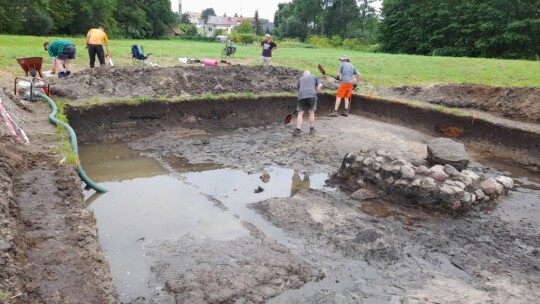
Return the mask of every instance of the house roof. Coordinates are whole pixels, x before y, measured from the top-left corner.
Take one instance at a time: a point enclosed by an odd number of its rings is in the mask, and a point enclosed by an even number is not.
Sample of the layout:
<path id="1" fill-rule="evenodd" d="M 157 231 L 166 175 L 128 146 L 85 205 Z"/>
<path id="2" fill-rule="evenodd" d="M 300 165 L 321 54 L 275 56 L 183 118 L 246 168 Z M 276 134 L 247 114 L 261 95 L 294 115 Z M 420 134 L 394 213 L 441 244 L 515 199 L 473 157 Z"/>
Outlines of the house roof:
<path id="1" fill-rule="evenodd" d="M 167 32 L 170 33 L 174 33 L 176 35 L 180 35 L 184 34 L 182 30 L 180 28 L 170 25 L 168 25 L 168 29 Z"/>
<path id="2" fill-rule="evenodd" d="M 201 14 L 202 16 L 201 12 L 186 11 L 186 13 L 190 15 L 191 16 L 198 18 L 201 18 Z"/>
<path id="3" fill-rule="evenodd" d="M 254 22 L 254 18 L 250 17 L 227 17 L 213 16 L 209 16 L 207 23 L 207 24 L 211 24 L 227 26 L 235 26 L 244 21 L 247 21 Z"/>

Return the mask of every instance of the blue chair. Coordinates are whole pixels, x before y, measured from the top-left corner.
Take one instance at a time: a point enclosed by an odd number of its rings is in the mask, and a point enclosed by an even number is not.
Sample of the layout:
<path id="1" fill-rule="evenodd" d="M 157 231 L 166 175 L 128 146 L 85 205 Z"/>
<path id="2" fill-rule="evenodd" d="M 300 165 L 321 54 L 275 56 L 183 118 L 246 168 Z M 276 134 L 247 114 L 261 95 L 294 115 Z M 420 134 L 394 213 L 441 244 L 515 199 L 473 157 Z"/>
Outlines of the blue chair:
<path id="1" fill-rule="evenodd" d="M 134 44 L 131 48 L 131 50 L 132 60 L 134 64 L 140 64 L 144 65 L 148 64 L 147 60 L 148 58 L 151 54 L 149 53 L 148 55 L 144 55 L 144 50 L 143 46 L 135 45 Z"/>

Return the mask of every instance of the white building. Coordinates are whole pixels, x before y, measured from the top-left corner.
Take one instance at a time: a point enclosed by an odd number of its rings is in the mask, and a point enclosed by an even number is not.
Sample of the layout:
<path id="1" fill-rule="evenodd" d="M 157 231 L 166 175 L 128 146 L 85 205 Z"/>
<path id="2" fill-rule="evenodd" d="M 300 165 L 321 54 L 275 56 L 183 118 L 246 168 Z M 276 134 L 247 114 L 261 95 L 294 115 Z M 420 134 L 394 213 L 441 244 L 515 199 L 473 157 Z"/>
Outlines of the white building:
<path id="1" fill-rule="evenodd" d="M 255 19 L 252 17 L 229 17 L 225 16 L 221 17 L 217 16 L 209 16 L 207 22 L 204 27 L 205 31 L 207 37 L 213 37 L 215 30 L 221 29 L 226 31 L 228 35 L 231 34 L 233 28 L 239 25 L 243 21 L 249 21 L 253 25 Z"/>

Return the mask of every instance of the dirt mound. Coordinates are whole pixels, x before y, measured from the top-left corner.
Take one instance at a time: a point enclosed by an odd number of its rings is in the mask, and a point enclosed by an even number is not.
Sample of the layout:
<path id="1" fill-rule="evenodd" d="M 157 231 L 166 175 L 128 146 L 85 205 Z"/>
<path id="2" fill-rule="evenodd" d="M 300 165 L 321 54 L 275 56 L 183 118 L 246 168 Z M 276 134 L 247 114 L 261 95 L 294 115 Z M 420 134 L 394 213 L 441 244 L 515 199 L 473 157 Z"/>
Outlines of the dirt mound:
<path id="1" fill-rule="evenodd" d="M 425 86 L 407 86 L 387 88 L 379 88 L 378 93 L 382 95 L 408 99 L 419 100 L 451 107 L 466 108 L 473 108 L 503 116 L 508 118 L 532 122 L 540 123 L 540 87 L 494 87 L 477 84 L 437 84 Z"/>
<path id="2" fill-rule="evenodd" d="M 302 75 L 302 71 L 286 67 L 278 67 L 246 66 L 237 65 L 224 67 L 177 67 L 123 68 L 119 67 L 90 69 L 79 72 L 66 79 L 52 81 L 51 87 L 52 93 L 57 96 L 74 100 L 96 98 L 114 98 L 148 96 L 159 96 L 172 97 L 182 95 L 201 95 L 207 93 L 219 94 L 224 93 L 240 93 L 289 92 L 296 92 L 297 86 L 297 79 Z M 337 89 L 336 83 L 329 80 L 323 79 L 323 86 L 327 89 Z"/>

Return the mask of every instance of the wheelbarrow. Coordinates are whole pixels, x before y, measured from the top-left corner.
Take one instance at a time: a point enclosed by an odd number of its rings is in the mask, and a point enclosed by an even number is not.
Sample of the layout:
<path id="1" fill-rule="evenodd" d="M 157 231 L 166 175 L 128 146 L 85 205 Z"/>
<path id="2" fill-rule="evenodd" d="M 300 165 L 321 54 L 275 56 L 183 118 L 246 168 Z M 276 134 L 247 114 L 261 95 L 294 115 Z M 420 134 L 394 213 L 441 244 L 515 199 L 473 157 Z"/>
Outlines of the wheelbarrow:
<path id="1" fill-rule="evenodd" d="M 36 77 L 36 72 L 42 79 L 43 77 L 41 71 L 43 61 L 43 57 L 30 57 L 26 58 L 18 58 L 17 60 L 19 64 L 24 71 L 25 72 L 25 76 L 31 75 L 32 77 Z"/>

